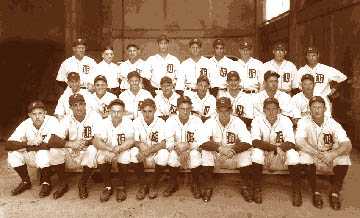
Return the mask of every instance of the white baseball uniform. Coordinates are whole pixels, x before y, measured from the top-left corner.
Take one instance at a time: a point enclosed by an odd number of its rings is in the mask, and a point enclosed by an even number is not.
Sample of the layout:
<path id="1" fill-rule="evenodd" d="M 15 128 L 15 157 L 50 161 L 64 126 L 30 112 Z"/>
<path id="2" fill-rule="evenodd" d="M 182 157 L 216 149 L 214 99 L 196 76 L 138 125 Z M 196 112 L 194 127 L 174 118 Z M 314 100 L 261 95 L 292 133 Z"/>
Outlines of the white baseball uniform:
<path id="1" fill-rule="evenodd" d="M 183 125 L 177 115 L 176 116 L 172 116 L 166 121 L 165 130 L 166 145 L 168 150 L 169 150 L 169 154 L 168 165 L 172 167 L 180 167 L 180 163 L 179 156 L 174 149 L 177 143 L 189 143 L 191 147 L 189 155 L 189 163 L 188 168 L 192 169 L 197 167 L 201 165 L 201 154 L 199 150 L 198 151 L 199 146 L 205 142 L 202 138 L 200 132 L 203 131 L 203 124 L 200 118 L 194 115 L 190 115 L 189 120 Z"/>
<path id="2" fill-rule="evenodd" d="M 210 66 L 212 70 L 209 73 L 210 86 L 213 88 L 215 87 L 219 87 L 220 89 L 224 89 L 226 88 L 227 80 L 227 73 L 231 71 L 235 71 L 238 70 L 237 66 L 235 62 L 229 58 L 225 56 L 220 60 L 218 61 L 213 55 L 213 57 L 209 59 L 211 64 Z"/>
<path id="3" fill-rule="evenodd" d="M 172 114 L 176 113 L 177 107 L 177 99 L 181 96 L 175 92 L 174 91 L 172 95 L 169 99 L 164 96 L 162 91 L 160 91 L 155 97 L 156 111 L 155 116 L 168 116 Z"/>
<path id="4" fill-rule="evenodd" d="M 107 92 L 100 98 L 97 96 L 95 92 L 92 94 L 94 97 L 94 99 L 96 103 L 96 106 L 95 111 L 99 113 L 101 115 L 100 111 L 101 112 L 103 113 L 107 110 L 107 106 L 111 103 L 110 102 L 118 98 L 113 94 L 109 92 Z"/>
<path id="5" fill-rule="evenodd" d="M 237 71 L 239 74 L 241 81 L 241 87 L 246 90 L 252 91 L 256 91 L 257 92 L 260 88 L 264 80 L 263 77 L 264 73 L 264 67 L 262 62 L 252 57 L 250 57 L 250 59 L 245 63 L 242 59 L 238 59 L 238 61 L 236 61 L 237 65 Z"/>
<path id="6" fill-rule="evenodd" d="M 299 87 L 294 83 L 296 83 L 295 78 L 297 73 L 297 69 L 295 65 L 291 62 L 287 60 L 283 60 L 280 66 L 274 61 L 276 60 L 270 60 L 264 64 L 264 72 L 271 70 L 272 71 L 276 72 L 280 75 L 279 80 L 278 89 L 282 91 L 284 91 L 288 93 L 293 89 Z"/>
<path id="7" fill-rule="evenodd" d="M 40 128 L 38 130 L 33 124 L 31 118 L 24 120 L 15 130 L 11 135 L 8 140 L 9 141 L 25 142 L 29 145 L 39 145 L 42 143 L 48 143 L 48 142 L 52 135 L 61 136 L 60 126 L 58 121 L 54 116 L 45 115 L 45 118 Z M 32 167 L 43 168 L 48 167 L 52 164 L 51 153 L 58 149 L 51 148 L 48 150 L 31 151 L 27 152 L 25 148 L 14 151 L 8 151 L 8 160 L 9 166 L 13 168 L 21 166 L 25 164 Z"/>
<path id="8" fill-rule="evenodd" d="M 118 77 L 120 73 L 120 71 L 119 66 L 113 63 L 108 63 L 103 60 L 104 61 L 102 61 L 96 65 L 95 69 L 93 72 L 91 79 L 91 84 L 94 84 L 94 79 L 99 75 L 104 75 L 107 80 L 108 88 L 115 88 L 119 87 Z"/>
<path id="9" fill-rule="evenodd" d="M 56 79 L 57 81 L 66 82 L 67 82 L 67 75 L 71 72 L 77 72 L 80 76 L 81 86 L 87 88 L 88 83 L 92 84 L 93 82 L 92 80 L 91 82 L 93 72 L 97 64 L 95 60 L 87 56 L 85 56 L 80 60 L 79 60 L 74 56 L 67 58 L 61 65 L 58 72 Z"/>
<path id="10" fill-rule="evenodd" d="M 145 77 L 144 72 L 145 61 L 141 58 L 139 59 L 133 63 L 130 62 L 130 60 L 126 60 L 126 61 L 121 63 L 120 66 L 120 73 L 118 77 L 122 79 L 120 86 L 121 89 L 129 89 L 130 85 L 129 87 L 127 76 L 130 72 L 135 71 L 137 71 L 140 75 L 140 76 L 144 78 Z"/>
<path id="11" fill-rule="evenodd" d="M 290 103 L 291 103 L 292 111 L 293 118 L 297 118 L 298 119 L 310 115 L 310 111 L 309 100 L 304 94 L 305 93 L 302 92 L 298 93 L 292 97 Z M 326 108 L 325 115 L 330 117 L 331 115 L 331 105 L 327 97 L 323 97 L 324 101 L 325 99 L 325 104 Z"/>
<path id="12" fill-rule="evenodd" d="M 240 91 L 239 92 L 236 97 L 234 97 L 227 91 L 221 90 L 218 95 L 219 95 L 219 99 L 221 97 L 226 97 L 230 99 L 232 104 L 233 111 L 233 115 L 239 117 L 244 117 L 249 119 L 253 119 L 254 117 L 254 106 L 253 99 L 251 95 Z"/>
<path id="13" fill-rule="evenodd" d="M 216 98 L 208 92 L 206 94 L 202 99 L 198 96 L 197 92 L 189 91 L 191 90 L 187 90 L 184 92 L 184 96 L 188 96 L 191 100 L 193 109 L 192 110 L 196 112 L 200 115 L 206 117 L 210 117 L 215 115 L 216 113 Z"/>
<path id="14" fill-rule="evenodd" d="M 130 114 L 129 118 L 131 119 L 135 119 L 137 117 L 141 114 L 140 103 L 141 105 L 142 101 L 148 98 L 153 99 L 152 95 L 147 90 L 141 89 L 139 91 L 135 96 L 130 90 L 129 88 L 128 90 L 127 90 L 123 92 L 119 95 L 119 99 L 123 101 L 125 104 L 125 110 Z"/>
<path id="15" fill-rule="evenodd" d="M 306 140 L 313 148 L 319 151 L 330 151 L 339 147 L 341 143 L 350 141 L 345 131 L 341 125 L 331 117 L 325 117 L 323 123 L 320 127 L 314 122 L 310 116 L 303 118 L 299 120 L 297 127 L 296 134 L 296 141 L 298 142 L 301 138 Z M 338 165 L 351 165 L 350 155 L 342 155 L 335 158 L 333 162 L 333 166 Z M 307 153 L 300 151 L 300 164 L 313 164 L 314 160 L 312 156 Z"/>
<path id="16" fill-rule="evenodd" d="M 274 96 L 279 102 L 280 110 L 281 108 L 281 113 L 286 116 L 292 117 L 292 108 L 290 104 L 291 96 L 286 93 L 279 90 L 277 90 Z M 261 91 L 255 95 L 254 100 L 254 116 L 256 117 L 262 114 L 264 114 L 263 109 L 263 104 L 265 100 L 265 99 L 269 98 L 268 94 L 267 94 L 266 90 L 263 90 Z"/>
<path id="17" fill-rule="evenodd" d="M 251 144 L 251 136 L 244 123 L 240 118 L 231 115 L 229 123 L 224 127 L 220 122 L 218 116 L 211 118 L 205 122 L 204 126 L 204 130 L 201 134 L 205 134 L 206 141 L 210 141 L 211 139 L 215 142 L 220 144 L 220 146 L 230 146 L 234 145 L 237 140 Z M 217 152 L 202 150 L 202 166 L 217 166 L 221 168 L 228 168 L 233 169 L 248 166 L 252 164 L 251 159 L 251 149 L 236 154 L 233 158 L 226 160 L 225 163 L 216 162 Z"/>

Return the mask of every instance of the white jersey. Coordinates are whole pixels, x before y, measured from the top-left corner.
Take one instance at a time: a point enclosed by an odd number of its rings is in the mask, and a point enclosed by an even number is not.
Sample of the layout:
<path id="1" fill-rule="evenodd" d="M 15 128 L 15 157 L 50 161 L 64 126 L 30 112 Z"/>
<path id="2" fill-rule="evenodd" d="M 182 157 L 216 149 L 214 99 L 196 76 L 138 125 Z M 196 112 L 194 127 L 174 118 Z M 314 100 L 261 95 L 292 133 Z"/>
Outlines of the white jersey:
<path id="1" fill-rule="evenodd" d="M 155 116 L 168 116 L 171 114 L 175 114 L 177 109 L 177 99 L 181 96 L 175 92 L 174 91 L 172 95 L 169 99 L 165 97 L 164 96 L 162 91 L 160 91 L 155 97 L 156 111 Z"/>
<path id="2" fill-rule="evenodd" d="M 77 72 L 80 76 L 81 86 L 86 88 L 88 83 L 93 83 L 93 81 L 91 81 L 93 72 L 97 64 L 94 59 L 91 58 L 87 56 L 85 56 L 80 60 L 79 60 L 73 56 L 68 58 L 61 64 L 56 79 L 58 81 L 67 82 L 67 75 L 71 72 Z"/>
<path id="3" fill-rule="evenodd" d="M 199 115 L 206 117 L 210 117 L 215 115 L 216 113 L 216 98 L 208 92 L 206 94 L 202 99 L 198 96 L 197 92 L 189 91 L 191 90 L 187 90 L 184 92 L 184 96 L 188 96 L 191 100 L 193 109 L 192 110 L 198 113 L 199 113 Z"/>
<path id="4" fill-rule="evenodd" d="M 262 62 L 254 58 L 250 57 L 250 58 L 246 63 L 241 59 L 240 58 L 237 62 L 236 60 L 238 70 L 237 71 L 240 77 L 241 81 L 241 87 L 246 90 L 253 90 L 258 91 L 260 88 L 264 80 L 263 77 L 264 73 L 264 67 Z"/>
<path id="5" fill-rule="evenodd" d="M 296 84 L 296 88 L 301 88 L 301 77 L 306 74 L 310 74 L 314 77 L 315 81 L 314 95 L 319 96 L 327 96 L 331 93 L 330 84 L 331 80 L 339 83 L 345 81 L 348 77 L 342 73 L 338 70 L 329 66 L 322 64 L 318 63 L 314 68 L 310 68 L 307 64 L 299 69 L 297 75 Z"/>
<path id="6" fill-rule="evenodd" d="M 122 117 L 121 123 L 117 126 L 115 128 L 112 122 L 111 117 L 110 115 L 108 118 L 102 120 L 102 122 L 98 124 L 100 127 L 96 129 L 95 134 L 95 136 L 101 138 L 105 143 L 110 145 L 114 147 L 120 145 L 126 141 L 127 140 L 129 140 L 134 139 L 135 133 L 134 127 L 132 122 L 129 118 L 125 117 Z"/>
<path id="7" fill-rule="evenodd" d="M 235 62 L 229 58 L 225 56 L 220 60 L 219 61 L 213 56 L 210 60 L 211 65 L 210 65 L 213 70 L 208 73 L 210 73 L 209 78 L 211 87 L 218 87 L 223 89 L 226 88 L 227 80 L 227 76 L 228 72 L 237 70 L 237 67 Z"/>
<path id="8" fill-rule="evenodd" d="M 118 98 L 113 94 L 109 92 L 106 92 L 100 99 L 95 93 L 91 94 L 94 96 L 95 103 L 96 101 L 96 106 L 95 110 L 96 112 L 100 112 L 104 113 L 107 109 L 107 107 L 110 103 L 112 101 Z"/>
<path id="9" fill-rule="evenodd" d="M 70 107 L 69 102 L 69 97 L 74 94 L 71 89 L 70 87 L 67 87 L 64 92 L 60 97 L 56 106 L 54 114 L 60 116 L 64 116 L 73 113 Z M 80 89 L 78 93 L 76 94 L 81 94 L 84 98 L 85 99 L 86 107 L 88 111 L 96 110 L 97 106 L 96 107 L 96 102 L 93 95 L 85 89 Z"/>
<path id="10" fill-rule="evenodd" d="M 281 113 L 286 116 L 292 117 L 292 108 L 290 104 L 291 96 L 286 93 L 279 90 L 277 90 L 274 96 L 279 102 L 280 110 L 281 108 Z M 264 115 L 263 108 L 263 104 L 265 100 L 265 99 L 269 98 L 268 94 L 267 94 L 266 90 L 263 90 L 261 91 L 255 95 L 254 102 L 254 115 L 255 117 L 259 115 Z"/>
<path id="11" fill-rule="evenodd" d="M 204 127 L 204 131 L 201 132 L 205 135 L 206 141 L 210 141 L 212 139 L 214 142 L 219 143 L 223 146 L 227 146 L 234 145 L 237 140 L 247 143 L 252 144 L 251 136 L 249 131 L 248 131 L 244 122 L 239 118 L 231 115 L 229 123 L 224 127 L 220 122 L 218 116 L 211 118 L 205 122 Z"/>
<path id="12" fill-rule="evenodd" d="M 125 104 L 125 109 L 130 115 L 130 119 L 134 119 L 140 115 L 141 113 L 140 104 L 141 106 L 142 101 L 143 101 L 148 98 L 153 99 L 152 95 L 147 91 L 143 89 L 140 89 L 138 93 L 135 96 L 129 89 L 123 92 L 119 95 L 119 99 L 123 101 Z"/>
<path id="13" fill-rule="evenodd" d="M 200 132 L 203 131 L 203 124 L 200 118 L 196 116 L 192 115 L 190 115 L 189 119 L 186 124 L 182 124 L 177 115 L 175 116 L 171 116 L 166 122 L 165 127 L 165 131 L 166 145 L 168 149 L 173 149 L 176 143 L 185 142 L 190 143 L 192 149 L 196 149 L 202 144 L 205 142 L 201 136 Z"/>
<path id="14" fill-rule="evenodd" d="M 45 118 L 42 124 L 38 130 L 33 124 L 32 118 L 28 118 L 21 123 L 15 130 L 11 135 L 8 140 L 9 141 L 25 142 L 28 144 L 35 145 L 39 145 L 42 143 L 48 143 L 48 142 L 51 137 L 51 135 L 56 135 L 60 137 L 62 136 L 60 126 L 58 121 L 55 117 L 47 115 L 45 115 Z"/>
<path id="15" fill-rule="evenodd" d="M 145 78 L 150 80 L 151 84 L 156 88 L 160 88 L 160 81 L 162 77 L 166 76 L 170 77 L 174 81 L 178 78 L 180 63 L 179 59 L 174 56 L 170 54 L 169 54 L 164 58 L 158 54 L 155 55 L 151 56 L 146 60 L 146 61 L 144 69 L 144 76 Z"/>
<path id="16" fill-rule="evenodd" d="M 256 117 L 252 122 L 251 127 L 251 132 L 252 140 L 260 140 L 273 144 L 278 144 L 278 145 L 284 142 L 288 142 L 295 143 L 295 140 L 292 121 L 287 117 L 280 114 L 277 117 L 277 119 L 273 125 L 271 125 L 264 115 Z"/>
<path id="17" fill-rule="evenodd" d="M 135 71 L 139 73 L 141 77 L 145 77 L 144 75 L 144 71 L 145 61 L 141 59 L 139 59 L 133 63 L 130 62 L 130 60 L 126 60 L 126 61 L 121 63 L 120 66 L 120 73 L 118 77 L 122 79 L 120 86 L 121 89 L 129 89 L 129 87 L 130 87 L 128 83 L 127 76 L 130 72 Z"/>
<path id="18" fill-rule="evenodd" d="M 249 119 L 253 119 L 254 117 L 254 108 L 253 99 L 251 95 L 241 91 L 234 97 L 227 91 L 223 90 L 221 90 L 218 95 L 220 99 L 220 97 L 226 97 L 230 99 L 231 101 L 232 106 L 233 110 L 233 115 L 239 117 L 244 117 Z"/>
<path id="19" fill-rule="evenodd" d="M 119 66 L 113 63 L 108 63 L 103 60 L 98 64 L 96 66 L 93 75 L 92 73 L 91 84 L 94 84 L 94 79 L 99 75 L 104 75 L 107 80 L 108 88 L 115 88 L 119 87 L 118 77 L 119 73 Z"/>
<path id="20" fill-rule="evenodd" d="M 198 77 L 202 75 L 206 75 L 208 78 L 211 74 L 215 73 L 215 69 L 211 66 L 214 66 L 210 61 L 208 58 L 201 56 L 199 60 L 196 62 L 191 58 L 189 58 L 182 62 L 180 66 L 180 70 L 179 77 L 177 80 L 175 90 L 179 90 L 194 89 L 196 88 L 197 82 Z"/>
<path id="21" fill-rule="evenodd" d="M 342 126 L 331 117 L 325 117 L 323 123 L 320 127 L 314 122 L 310 116 L 300 119 L 297 125 L 296 138 L 297 140 L 301 138 L 305 138 L 308 143 L 316 149 L 320 151 L 329 151 L 333 149 L 337 149 L 340 143 L 351 141 L 350 140 Z"/>
<path id="22" fill-rule="evenodd" d="M 135 141 L 139 141 L 151 146 L 151 145 L 159 143 L 165 140 L 165 128 L 164 130 L 165 125 L 165 121 L 162 119 L 155 116 L 153 122 L 149 125 L 145 122 L 143 116 L 136 118 L 133 123 L 133 124 L 135 131 Z"/>
<path id="23" fill-rule="evenodd" d="M 270 60 L 264 64 L 265 72 L 270 70 L 276 72 L 280 75 L 279 80 L 278 88 L 282 91 L 289 92 L 293 89 L 297 87 L 295 80 L 296 75 L 297 73 L 297 69 L 295 65 L 292 62 L 285 60 L 282 61 L 281 65 L 279 65 L 274 61 L 276 60 Z"/>
<path id="24" fill-rule="evenodd" d="M 298 93 L 292 97 L 290 103 L 291 101 L 292 112 L 293 118 L 297 118 L 298 119 L 306 116 L 310 116 L 310 112 L 309 99 L 305 96 L 303 92 L 299 92 L 301 93 Z M 325 100 L 325 104 L 326 108 L 325 115 L 330 117 L 331 115 L 331 105 L 327 97 L 327 96 L 322 98 Z"/>

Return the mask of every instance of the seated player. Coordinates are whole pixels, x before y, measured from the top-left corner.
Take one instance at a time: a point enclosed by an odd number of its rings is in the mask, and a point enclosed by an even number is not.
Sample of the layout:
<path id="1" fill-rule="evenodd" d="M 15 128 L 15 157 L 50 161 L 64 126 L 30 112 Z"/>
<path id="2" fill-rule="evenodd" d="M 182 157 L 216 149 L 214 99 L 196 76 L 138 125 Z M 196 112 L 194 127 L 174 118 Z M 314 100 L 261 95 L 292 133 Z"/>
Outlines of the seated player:
<path id="1" fill-rule="evenodd" d="M 166 121 L 169 117 L 170 115 L 175 114 L 176 114 L 176 108 L 177 100 L 180 96 L 180 95 L 173 91 L 173 82 L 171 78 L 166 76 L 164 76 L 161 80 L 160 82 L 161 90 L 155 97 L 155 101 L 157 110 L 155 115 L 162 118 L 162 119 Z"/>
<path id="2" fill-rule="evenodd" d="M 280 108 L 278 100 L 274 98 L 265 99 L 263 108 L 265 116 L 256 117 L 252 122 L 251 127 L 252 143 L 254 147 L 252 152 L 253 170 L 253 201 L 256 203 L 262 203 L 262 196 L 261 192 L 262 186 L 262 174 L 263 168 L 270 169 L 276 164 L 282 166 L 276 166 L 279 168 L 287 166 L 289 171 L 292 183 L 292 204 L 295 206 L 301 206 L 302 202 L 300 187 L 300 175 L 299 154 L 295 149 L 295 141 L 292 122 L 289 118 L 280 114 Z"/>
<path id="3" fill-rule="evenodd" d="M 102 75 L 98 75 L 94 80 L 94 85 L 95 91 L 93 94 L 96 105 L 95 111 L 99 113 L 100 114 L 102 118 L 106 118 L 108 115 L 108 107 L 109 103 L 113 100 L 118 98 L 113 94 L 107 91 L 107 86 L 108 88 L 106 77 Z"/>
<path id="4" fill-rule="evenodd" d="M 213 192 L 212 181 L 214 165 L 226 162 L 229 163 L 234 163 L 234 168 L 240 169 L 240 174 L 243 181 L 241 192 L 245 199 L 250 199 L 249 184 L 250 172 L 252 163 L 251 158 L 251 138 L 250 133 L 247 129 L 245 124 L 237 117 L 232 115 L 232 108 L 230 98 L 222 97 L 216 100 L 216 104 L 217 116 L 206 121 L 204 125 L 205 142 L 200 147 L 202 150 L 202 166 L 204 170 L 206 185 L 201 198 L 206 202 L 210 200 Z"/>
<path id="5" fill-rule="evenodd" d="M 318 208 L 323 208 L 323 202 L 320 191 L 317 185 L 317 177 L 316 175 L 317 167 L 321 168 L 323 167 L 332 169 L 333 175 L 331 179 L 331 187 L 329 195 L 330 206 L 335 210 L 339 210 L 341 207 L 340 194 L 344 179 L 351 164 L 350 155 L 352 144 L 345 131 L 339 123 L 332 118 L 325 116 L 326 106 L 325 101 L 322 97 L 316 96 L 312 96 L 309 101 L 311 116 L 302 118 L 298 121 L 298 125 L 296 133 L 296 143 L 300 150 L 300 163 L 304 165 L 313 196 L 313 205 Z"/>

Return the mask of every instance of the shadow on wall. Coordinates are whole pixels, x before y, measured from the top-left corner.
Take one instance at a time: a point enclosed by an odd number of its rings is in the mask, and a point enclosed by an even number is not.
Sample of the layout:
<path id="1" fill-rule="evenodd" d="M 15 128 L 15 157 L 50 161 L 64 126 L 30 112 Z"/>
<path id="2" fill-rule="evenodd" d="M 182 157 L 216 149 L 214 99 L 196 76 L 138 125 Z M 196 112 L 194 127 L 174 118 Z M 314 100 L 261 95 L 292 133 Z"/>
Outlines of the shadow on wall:
<path id="1" fill-rule="evenodd" d="M 26 108 L 28 103 L 36 99 L 42 100 L 49 106 L 48 111 L 52 113 L 56 101 L 59 94 L 55 79 L 58 68 L 61 62 L 64 58 L 64 45 L 52 41 L 48 41 L 17 39 L 9 39 L 0 43 L 0 59 L 1 79 L 2 83 L 0 87 L 0 97 L 2 101 L 0 123 L 0 140 L 6 139 L 11 131 L 27 116 Z"/>

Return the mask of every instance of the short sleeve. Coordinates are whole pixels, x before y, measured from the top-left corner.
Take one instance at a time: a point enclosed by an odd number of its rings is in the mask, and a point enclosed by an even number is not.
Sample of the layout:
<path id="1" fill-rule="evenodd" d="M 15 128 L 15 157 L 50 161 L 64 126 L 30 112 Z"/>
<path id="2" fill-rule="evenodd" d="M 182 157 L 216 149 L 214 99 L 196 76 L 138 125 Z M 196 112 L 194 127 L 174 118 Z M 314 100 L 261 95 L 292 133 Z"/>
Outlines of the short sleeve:
<path id="1" fill-rule="evenodd" d="M 12 141 L 25 142 L 27 140 L 26 137 L 26 120 L 20 124 L 11 135 L 8 140 L 8 141 Z"/>
<path id="2" fill-rule="evenodd" d="M 252 121 L 251 126 L 251 139 L 254 140 L 262 140 L 261 128 L 259 123 L 259 119 L 256 119 L 256 118 Z"/>

